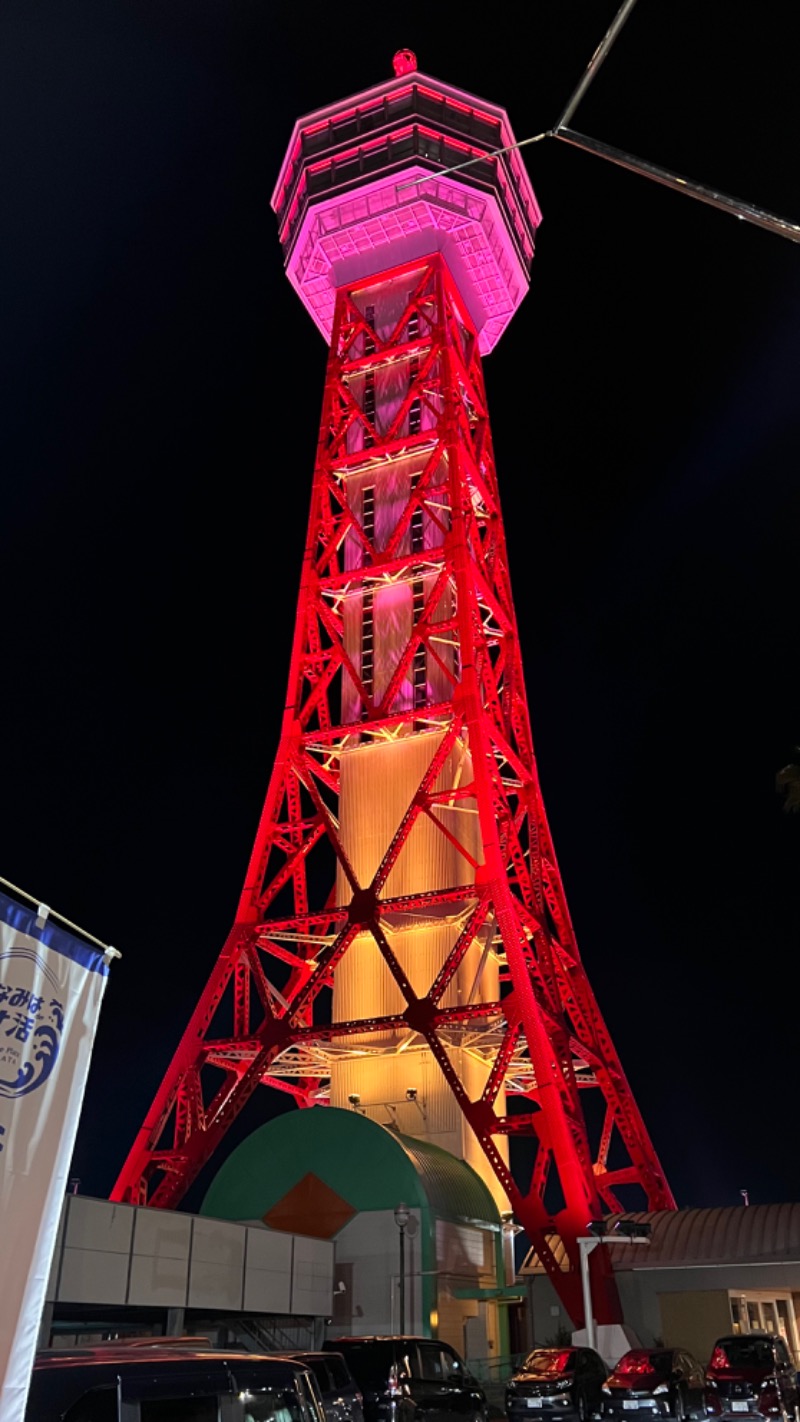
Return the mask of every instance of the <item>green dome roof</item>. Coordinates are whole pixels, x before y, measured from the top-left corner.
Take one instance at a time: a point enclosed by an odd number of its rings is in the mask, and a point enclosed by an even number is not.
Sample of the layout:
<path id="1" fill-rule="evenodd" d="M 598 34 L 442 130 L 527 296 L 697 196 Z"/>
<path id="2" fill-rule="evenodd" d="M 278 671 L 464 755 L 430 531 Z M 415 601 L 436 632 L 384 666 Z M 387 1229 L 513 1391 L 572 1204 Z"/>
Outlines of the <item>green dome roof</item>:
<path id="1" fill-rule="evenodd" d="M 359 1113 L 325 1106 L 289 1111 L 254 1131 L 221 1166 L 204 1199 L 199 1213 L 221 1219 L 259 1220 L 306 1175 L 313 1174 L 358 1212 L 391 1209 L 402 1199 L 409 1206 L 432 1211 L 437 1217 L 500 1226 L 499 1213 L 489 1190 L 471 1166 L 430 1143 L 393 1133 Z"/>

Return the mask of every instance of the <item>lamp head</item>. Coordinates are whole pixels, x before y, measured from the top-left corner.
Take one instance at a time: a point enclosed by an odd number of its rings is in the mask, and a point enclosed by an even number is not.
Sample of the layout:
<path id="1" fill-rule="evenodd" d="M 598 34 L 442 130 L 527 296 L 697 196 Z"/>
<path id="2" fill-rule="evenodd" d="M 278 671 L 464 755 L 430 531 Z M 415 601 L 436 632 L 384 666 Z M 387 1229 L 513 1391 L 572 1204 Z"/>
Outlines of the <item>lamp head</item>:
<path id="1" fill-rule="evenodd" d="M 411 1217 L 411 1213 L 408 1207 L 402 1201 L 394 1208 L 394 1215 L 395 1223 L 402 1232 L 408 1224 Z"/>
<path id="2" fill-rule="evenodd" d="M 614 1227 L 614 1232 L 626 1238 L 632 1239 L 633 1238 L 642 1239 L 649 1238 L 652 1232 L 652 1228 L 651 1224 L 633 1220 L 626 1220 L 622 1219 L 617 1221 Z"/>

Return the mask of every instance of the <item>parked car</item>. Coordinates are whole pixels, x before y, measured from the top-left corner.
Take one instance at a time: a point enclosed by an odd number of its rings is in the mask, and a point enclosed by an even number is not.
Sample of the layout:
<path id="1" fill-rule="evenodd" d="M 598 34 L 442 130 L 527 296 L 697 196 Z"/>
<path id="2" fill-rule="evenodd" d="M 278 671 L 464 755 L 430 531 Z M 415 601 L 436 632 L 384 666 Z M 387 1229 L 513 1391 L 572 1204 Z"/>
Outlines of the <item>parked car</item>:
<path id="1" fill-rule="evenodd" d="M 364 1422 L 362 1394 L 343 1355 L 336 1352 L 320 1352 L 302 1351 L 285 1355 L 304 1362 L 313 1373 L 319 1386 L 328 1422 Z"/>
<path id="2" fill-rule="evenodd" d="M 136 1347 L 106 1343 L 87 1348 L 48 1350 L 37 1355 L 32 1373 L 25 1417 L 27 1422 L 155 1422 L 220 1422 L 326 1422 L 320 1390 L 313 1374 L 302 1362 L 280 1357 L 177 1346 L 154 1339 L 151 1347 L 138 1340 Z"/>
<path id="3" fill-rule="evenodd" d="M 797 1374 L 785 1342 L 781 1336 L 755 1332 L 720 1337 L 715 1344 L 706 1371 L 706 1411 L 713 1417 L 752 1417 L 797 1420 L 799 1400 Z"/>
<path id="4" fill-rule="evenodd" d="M 586 1347 L 551 1347 L 534 1349 L 506 1387 L 506 1415 L 510 1422 L 518 1422 L 523 1417 L 530 1417 L 532 1410 L 550 1417 L 576 1416 L 582 1422 L 602 1410 L 602 1388 L 609 1371 L 600 1355 L 593 1349 Z"/>
<path id="5" fill-rule="evenodd" d="M 622 1356 L 602 1387 L 604 1416 L 615 1419 L 639 1414 L 651 1418 L 670 1417 L 680 1422 L 687 1418 L 705 1418 L 705 1370 L 698 1360 L 684 1349 L 632 1349 Z"/>
<path id="6" fill-rule="evenodd" d="M 362 1394 L 365 1422 L 422 1422 L 423 1417 L 429 1422 L 488 1422 L 488 1404 L 483 1390 L 454 1349 L 444 1342 L 415 1337 L 367 1337 L 335 1338 L 325 1342 L 323 1351 L 343 1354 Z"/>

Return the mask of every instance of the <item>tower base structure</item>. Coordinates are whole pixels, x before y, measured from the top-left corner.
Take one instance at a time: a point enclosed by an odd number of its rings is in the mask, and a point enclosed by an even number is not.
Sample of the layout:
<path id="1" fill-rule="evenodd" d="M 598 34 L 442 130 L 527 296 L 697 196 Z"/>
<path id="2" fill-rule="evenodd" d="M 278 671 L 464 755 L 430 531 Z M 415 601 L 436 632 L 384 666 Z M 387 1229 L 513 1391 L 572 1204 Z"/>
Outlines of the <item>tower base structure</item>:
<path id="1" fill-rule="evenodd" d="M 502 1219 L 485 1184 L 469 1165 L 437 1147 L 376 1124 L 357 1109 L 319 1108 L 286 1114 L 253 1132 L 221 1166 L 206 1194 L 200 1213 L 216 1218 L 260 1222 L 271 1229 L 335 1241 L 334 1313 L 328 1328 L 328 1336 L 399 1334 L 440 1337 L 474 1359 L 500 1358 L 509 1355 L 508 1311 L 521 1303 L 522 1295 L 505 1287 Z M 395 1215 L 402 1204 L 405 1208 L 402 1243 Z"/>

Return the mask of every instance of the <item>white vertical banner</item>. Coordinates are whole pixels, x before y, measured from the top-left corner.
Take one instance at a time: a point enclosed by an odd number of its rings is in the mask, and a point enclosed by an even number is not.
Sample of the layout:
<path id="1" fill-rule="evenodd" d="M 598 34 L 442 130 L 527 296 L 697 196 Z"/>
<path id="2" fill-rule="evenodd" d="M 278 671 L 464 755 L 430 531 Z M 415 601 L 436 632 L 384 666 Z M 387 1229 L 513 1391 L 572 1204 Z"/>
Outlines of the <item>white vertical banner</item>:
<path id="1" fill-rule="evenodd" d="M 46 910 L 24 908 L 0 892 L 0 1211 L 3 1245 L 0 1255 L 0 1417 L 3 1422 L 23 1422 L 49 1275 L 101 1003 L 107 980 L 109 951 L 90 946 L 48 919 Z"/>

